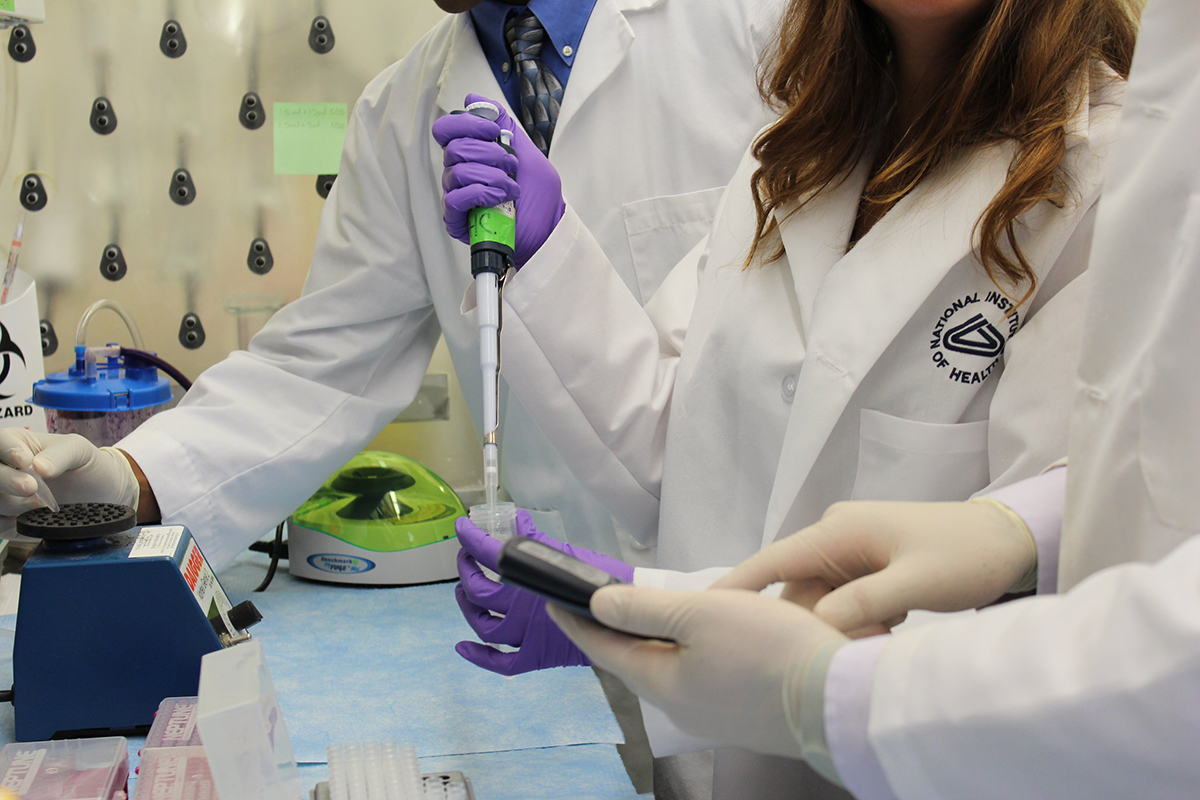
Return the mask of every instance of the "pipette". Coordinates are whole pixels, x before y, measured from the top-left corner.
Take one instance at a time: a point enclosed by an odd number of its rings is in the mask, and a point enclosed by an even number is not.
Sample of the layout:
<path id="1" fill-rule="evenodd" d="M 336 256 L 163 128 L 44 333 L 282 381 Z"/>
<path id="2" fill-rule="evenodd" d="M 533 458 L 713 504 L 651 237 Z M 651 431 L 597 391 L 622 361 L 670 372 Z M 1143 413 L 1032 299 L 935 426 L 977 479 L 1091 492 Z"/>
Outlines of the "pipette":
<path id="1" fill-rule="evenodd" d="M 0 292 L 0 304 L 6 303 L 9 292 L 14 279 L 23 239 L 23 229 L 26 219 L 27 211 L 22 211 L 12 241 L 2 288 Z"/>
<path id="2" fill-rule="evenodd" d="M 510 201 L 491 207 L 477 207 L 468 214 L 469 238 L 471 246 L 471 270 L 476 286 L 477 313 L 480 337 L 480 364 L 481 368 L 484 442 L 483 447 L 485 497 L 488 508 L 488 533 L 494 536 L 497 532 L 496 509 L 499 486 L 498 443 L 498 381 L 500 369 L 500 301 L 505 273 L 512 266 L 515 243 L 515 203 Z M 494 121 L 499 118 L 500 110 L 492 103 L 479 102 L 468 105 L 466 112 Z M 511 132 L 501 130 L 499 143 L 511 152 Z"/>

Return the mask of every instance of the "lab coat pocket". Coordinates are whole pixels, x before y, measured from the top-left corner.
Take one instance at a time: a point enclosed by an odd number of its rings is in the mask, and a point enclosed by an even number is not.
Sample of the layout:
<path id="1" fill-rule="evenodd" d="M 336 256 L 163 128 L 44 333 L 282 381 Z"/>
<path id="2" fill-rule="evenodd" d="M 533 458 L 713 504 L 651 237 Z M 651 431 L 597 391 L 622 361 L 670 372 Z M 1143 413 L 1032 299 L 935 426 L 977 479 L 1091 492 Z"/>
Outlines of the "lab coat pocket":
<path id="1" fill-rule="evenodd" d="M 856 500 L 923 501 L 944 501 L 963 500 L 989 483 L 988 441 L 988 424 L 986 420 L 966 423 L 946 424 L 921 422 L 897 417 L 875 410 L 862 409 L 860 419 L 860 445 L 857 472 L 851 498 Z"/>
<path id="2" fill-rule="evenodd" d="M 642 305 L 650 299 L 670 271 L 710 229 L 725 186 L 681 194 L 649 198 L 625 204 L 621 209 Z"/>

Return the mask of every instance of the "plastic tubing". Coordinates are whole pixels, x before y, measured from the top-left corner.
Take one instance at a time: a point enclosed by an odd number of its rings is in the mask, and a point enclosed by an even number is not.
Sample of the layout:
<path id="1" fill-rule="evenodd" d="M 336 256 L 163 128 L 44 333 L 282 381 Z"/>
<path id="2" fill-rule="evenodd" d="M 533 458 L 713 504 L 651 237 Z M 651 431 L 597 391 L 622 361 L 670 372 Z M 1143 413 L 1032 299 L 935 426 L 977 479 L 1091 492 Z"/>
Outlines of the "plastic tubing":
<path id="1" fill-rule="evenodd" d="M 93 316 L 102 309 L 108 309 L 116 312 L 125 324 L 131 336 L 134 346 L 138 350 L 145 350 L 142 337 L 135 321 L 122 305 L 115 301 L 103 299 L 97 301 L 87 308 L 81 318 L 77 328 L 75 342 L 76 346 L 86 345 L 87 330 Z"/>
<path id="2" fill-rule="evenodd" d="M 147 361 L 163 371 L 174 380 L 185 392 L 191 389 L 192 383 L 183 373 L 168 362 L 155 354 L 147 351 L 130 348 L 120 348 L 121 355 L 132 355 Z"/>

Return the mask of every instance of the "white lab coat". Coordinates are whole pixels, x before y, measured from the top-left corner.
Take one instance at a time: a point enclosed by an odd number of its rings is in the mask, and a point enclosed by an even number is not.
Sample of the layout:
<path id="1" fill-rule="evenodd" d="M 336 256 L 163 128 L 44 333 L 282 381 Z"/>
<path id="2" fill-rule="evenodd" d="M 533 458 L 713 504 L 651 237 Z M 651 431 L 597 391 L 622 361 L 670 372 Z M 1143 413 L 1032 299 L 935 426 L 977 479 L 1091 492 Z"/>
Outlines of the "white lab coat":
<path id="1" fill-rule="evenodd" d="M 1058 800 L 1200 797 L 1200 596 L 1200 372 L 1197 368 L 1200 339 L 1200 111 L 1200 5 L 1193 0 L 1153 0 L 1145 12 L 1111 173 L 1099 211 L 1070 448 L 1067 506 L 1059 569 L 1059 589 L 1070 593 L 994 608 L 969 620 L 930 626 L 895 636 L 882 653 L 874 683 L 869 734 L 891 784 L 901 798 L 1051 798 Z"/>
<path id="2" fill-rule="evenodd" d="M 444 334 L 473 417 L 479 419 L 478 329 L 458 312 L 469 278 L 469 248 L 448 238 L 441 220 L 442 153 L 429 132 L 435 118 L 460 106 L 469 91 L 504 101 L 466 13 L 443 19 L 406 57 L 373 80 L 353 109 L 338 179 L 327 201 L 303 297 L 278 312 L 245 352 L 238 351 L 203 375 L 176 410 L 156 416 L 120 444 L 146 472 L 166 521 L 188 524 L 215 565 L 221 566 L 303 502 L 336 468 L 355 454 L 413 398 L 440 334 Z M 721 192 L 752 136 L 768 119 L 754 86 L 754 66 L 774 27 L 781 0 L 597 0 L 572 69 L 550 155 L 562 177 L 564 195 L 593 231 L 634 298 L 649 298 L 668 270 L 708 229 Z M 540 528 L 577 544 L 634 559 L 636 553 L 619 550 L 611 517 L 566 468 L 525 409 L 505 391 L 502 400 L 502 482 L 519 504 L 534 510 Z"/>
<path id="3" fill-rule="evenodd" d="M 970 241 L 976 221 L 1005 178 L 1013 149 L 1007 143 L 976 153 L 929 179 L 888 213 L 852 251 L 844 252 L 866 175 L 865 164 L 834 190 L 792 216 L 778 215 L 785 256 L 777 262 L 741 268 L 755 224 L 748 180 L 756 165 L 748 154 L 731 183 L 710 237 L 681 262 L 645 310 L 629 292 L 572 208 L 531 262 L 511 279 L 504 294 L 506 367 L 513 387 L 576 472 L 646 542 L 658 542 L 658 566 L 683 572 L 735 565 L 775 539 L 815 521 L 829 504 L 846 499 L 954 500 L 1035 474 L 1064 453 L 1084 285 L 1076 280 L 1085 267 L 1104 149 L 1115 128 L 1120 82 L 1098 81 L 1075 121 L 1066 162 L 1076 194 L 1066 208 L 1038 207 L 1018 230 L 1024 251 L 1041 277 L 1037 294 L 1015 317 L 972 253 Z M 638 580 L 682 588 L 694 580 L 645 570 Z"/>
<path id="4" fill-rule="evenodd" d="M 834 190 L 792 216 L 777 214 L 786 257 L 745 270 L 741 268 L 755 224 L 749 181 L 756 163 L 747 155 L 726 193 L 710 236 L 680 263 L 645 309 L 630 294 L 571 208 L 537 255 L 510 281 L 504 294 L 506 366 L 514 389 L 586 484 L 644 541 L 658 541 L 659 569 L 637 569 L 637 584 L 696 589 L 774 540 L 816 520 L 830 503 L 848 499 L 953 501 L 1035 474 L 1064 454 L 1085 287 L 1079 278 L 1086 265 L 1105 154 L 1115 130 L 1122 85 L 1108 72 L 1093 81 L 1092 92 L 1073 122 L 1066 163 L 1075 193 L 1066 208 L 1038 207 L 1019 229 L 1022 248 L 1040 276 L 1038 294 L 1012 318 L 969 245 L 976 220 L 1003 183 L 1013 150 L 1009 143 L 976 153 L 928 180 L 884 217 L 848 254 L 845 250 L 866 176 L 865 164 Z M 643 703 L 650 741 L 658 756 L 705 746 L 677 733 L 663 716 Z M 784 759 L 730 767 L 764 785 L 766 772 L 796 772 Z M 771 796 L 722 777 L 720 760 L 714 784 L 729 797 Z"/>

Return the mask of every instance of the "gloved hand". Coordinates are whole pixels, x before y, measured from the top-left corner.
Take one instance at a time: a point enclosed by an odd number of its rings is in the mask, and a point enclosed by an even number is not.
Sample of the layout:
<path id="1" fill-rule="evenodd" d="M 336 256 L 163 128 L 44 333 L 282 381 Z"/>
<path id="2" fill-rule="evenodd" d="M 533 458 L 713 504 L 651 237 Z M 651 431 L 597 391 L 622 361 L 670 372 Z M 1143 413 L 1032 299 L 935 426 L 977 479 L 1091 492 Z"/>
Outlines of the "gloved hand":
<path id="1" fill-rule="evenodd" d="M 825 675 L 832 656 L 849 639 L 798 605 L 749 592 L 733 591 L 676 592 L 658 589 L 615 586 L 600 589 L 591 599 L 590 610 L 607 628 L 552 605 L 548 614 L 597 665 L 619 676 L 632 690 L 665 712 L 680 729 L 724 744 L 787 757 L 809 757 L 813 748 L 824 749 L 823 699 Z"/>
<path id="2" fill-rule="evenodd" d="M 139 497 L 138 481 L 127 459 L 112 447 L 97 448 L 81 436 L 35 433 L 19 428 L 2 428 L 0 432 L 0 516 L 11 517 L 43 505 L 34 495 L 36 483 L 31 476 L 20 471 L 32 463 L 60 504 L 79 502 L 110 502 L 137 508 Z"/>
<path id="3" fill-rule="evenodd" d="M 783 597 L 811 607 L 818 616 L 850 635 L 872 635 L 900 623 L 909 610 L 956 611 L 985 606 L 1009 592 L 1027 591 L 1036 585 L 1037 551 L 1032 535 L 1019 516 L 998 501 L 982 498 L 964 502 L 853 502 L 832 504 L 820 521 L 758 552 L 713 584 L 715 588 L 737 588 L 757 591 L 774 582 L 786 582 Z"/>
<path id="4" fill-rule="evenodd" d="M 461 547 L 458 557 L 459 584 L 456 588 L 456 598 L 468 623 L 483 641 L 520 648 L 517 652 L 503 652 L 495 648 L 469 641 L 458 642 L 455 649 L 463 658 L 480 667 L 507 676 L 559 666 L 585 666 L 591 663 L 547 617 L 545 600 L 515 587 L 501 584 L 487 577 L 480 569 L 480 564 L 495 572 L 502 543 L 462 517 L 456 521 L 456 530 Z M 537 530 L 528 512 L 520 509 L 516 518 L 518 535 L 529 537 L 600 568 L 626 582 L 633 579 L 633 568 L 620 560 L 560 542 Z"/>
<path id="5" fill-rule="evenodd" d="M 548 160 L 532 142 L 521 126 L 504 111 L 503 105 L 477 94 L 468 94 L 463 105 L 481 101 L 492 102 L 500 111 L 500 118 L 494 122 L 471 114 L 445 115 L 435 121 L 432 130 L 434 138 L 445 151 L 442 183 L 444 194 L 444 224 L 453 238 L 468 244 L 468 212 L 473 208 L 494 206 L 506 201 L 516 200 L 516 232 L 514 262 L 517 267 L 523 266 L 548 238 L 565 212 L 560 176 Z M 513 132 L 512 145 L 515 155 L 509 153 L 496 141 L 502 128 Z"/>

